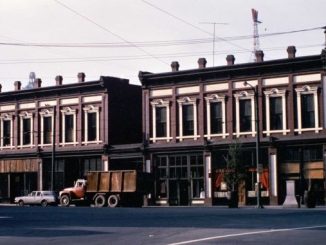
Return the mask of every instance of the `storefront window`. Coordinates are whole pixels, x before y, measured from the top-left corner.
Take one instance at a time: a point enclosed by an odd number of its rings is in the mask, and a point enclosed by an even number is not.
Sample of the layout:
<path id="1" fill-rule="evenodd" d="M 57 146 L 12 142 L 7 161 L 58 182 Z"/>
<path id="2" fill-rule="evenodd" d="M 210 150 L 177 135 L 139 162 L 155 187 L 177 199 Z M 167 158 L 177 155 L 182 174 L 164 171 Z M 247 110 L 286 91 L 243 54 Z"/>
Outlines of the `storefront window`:
<path id="1" fill-rule="evenodd" d="M 203 156 L 200 154 L 196 155 L 194 154 L 192 155 L 186 155 L 160 156 L 156 157 L 157 171 L 158 182 L 157 183 L 157 198 L 164 198 L 168 197 L 173 205 L 180 204 L 188 205 L 189 198 L 200 198 L 204 190 L 204 171 Z"/>

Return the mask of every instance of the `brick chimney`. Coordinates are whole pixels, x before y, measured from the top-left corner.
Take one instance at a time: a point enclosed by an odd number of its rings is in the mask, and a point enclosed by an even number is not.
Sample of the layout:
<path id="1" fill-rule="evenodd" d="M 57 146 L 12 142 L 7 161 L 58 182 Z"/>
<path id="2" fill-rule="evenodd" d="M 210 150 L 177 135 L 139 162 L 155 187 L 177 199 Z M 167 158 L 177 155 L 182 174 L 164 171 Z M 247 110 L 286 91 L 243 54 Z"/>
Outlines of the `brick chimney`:
<path id="1" fill-rule="evenodd" d="M 205 58 L 199 58 L 198 61 L 198 68 L 201 69 L 206 68 L 206 66 L 207 62 Z"/>
<path id="2" fill-rule="evenodd" d="M 264 54 L 262 50 L 259 50 L 255 52 L 256 60 L 256 62 L 263 62 L 264 61 L 263 57 L 264 59 Z"/>
<path id="3" fill-rule="evenodd" d="M 81 72 L 80 73 L 79 72 L 77 76 L 78 78 L 78 82 L 84 82 L 85 80 L 85 73 Z"/>
<path id="4" fill-rule="evenodd" d="M 41 88 L 42 80 L 40 78 L 36 78 L 38 79 L 35 79 L 33 86 L 35 88 Z"/>
<path id="5" fill-rule="evenodd" d="M 171 64 L 172 72 L 180 71 L 179 70 L 179 63 L 177 61 L 173 61 Z"/>
<path id="6" fill-rule="evenodd" d="M 14 81 L 15 91 L 17 91 L 21 90 L 21 82 L 19 81 L 15 81 L 15 83 Z"/>
<path id="7" fill-rule="evenodd" d="M 296 51 L 296 47 L 294 46 L 288 46 L 287 51 L 289 60 L 290 59 L 295 58 Z"/>
<path id="8" fill-rule="evenodd" d="M 62 85 L 63 79 L 64 78 L 60 75 L 58 75 L 55 77 L 56 85 L 58 86 Z"/>
<path id="9" fill-rule="evenodd" d="M 227 65 L 234 65 L 235 59 L 234 55 L 227 55 L 226 59 L 227 61 Z"/>

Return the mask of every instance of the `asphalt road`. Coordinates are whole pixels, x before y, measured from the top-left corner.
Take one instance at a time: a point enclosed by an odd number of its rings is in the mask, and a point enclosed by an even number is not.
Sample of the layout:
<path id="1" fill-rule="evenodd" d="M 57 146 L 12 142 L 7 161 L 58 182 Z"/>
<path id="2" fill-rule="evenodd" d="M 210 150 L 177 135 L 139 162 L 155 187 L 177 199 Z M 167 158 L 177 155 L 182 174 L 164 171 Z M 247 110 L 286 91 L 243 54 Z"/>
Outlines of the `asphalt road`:
<path id="1" fill-rule="evenodd" d="M 295 209 L 267 208 L 263 209 L 247 208 L 231 209 L 215 207 L 192 207 L 160 208 L 156 207 L 150 208 L 118 208 L 114 209 L 104 208 L 72 207 L 68 208 L 56 207 L 12 207 L 0 206 L 0 244 L 31 244 L 35 245 L 42 244 L 76 244 L 80 245 L 101 244 L 127 245 L 148 244 L 248 244 L 326 244 L 326 208 L 314 209 Z"/>

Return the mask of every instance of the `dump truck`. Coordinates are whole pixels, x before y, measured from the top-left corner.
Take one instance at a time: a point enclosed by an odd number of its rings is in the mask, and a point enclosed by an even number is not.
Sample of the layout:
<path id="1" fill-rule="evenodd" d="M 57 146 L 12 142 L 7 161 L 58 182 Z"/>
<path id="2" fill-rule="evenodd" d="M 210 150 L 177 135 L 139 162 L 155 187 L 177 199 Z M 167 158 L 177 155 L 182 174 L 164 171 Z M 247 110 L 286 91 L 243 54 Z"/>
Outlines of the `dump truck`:
<path id="1" fill-rule="evenodd" d="M 101 207 L 108 206 L 112 208 L 122 205 L 131 206 L 141 206 L 143 202 L 143 196 L 151 192 L 150 188 L 153 186 L 151 174 L 137 171 L 135 170 L 117 170 L 113 171 L 94 171 L 88 172 L 85 179 L 78 179 L 75 183 L 74 187 L 66 188 L 59 192 L 59 197 L 61 206 L 67 207 L 72 204 L 79 205 L 93 205 L 96 207 Z"/>

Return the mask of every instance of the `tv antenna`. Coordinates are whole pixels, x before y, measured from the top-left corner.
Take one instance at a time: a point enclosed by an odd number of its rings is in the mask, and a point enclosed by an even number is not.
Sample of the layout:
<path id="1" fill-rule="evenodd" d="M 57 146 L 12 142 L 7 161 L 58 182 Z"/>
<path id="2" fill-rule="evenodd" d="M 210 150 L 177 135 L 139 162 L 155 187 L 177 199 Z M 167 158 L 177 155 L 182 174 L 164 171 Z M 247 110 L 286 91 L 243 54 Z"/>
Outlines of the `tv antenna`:
<path id="1" fill-rule="evenodd" d="M 200 24 L 208 24 L 213 25 L 213 54 L 212 52 L 213 65 L 214 67 L 215 59 L 215 42 L 216 38 L 215 33 L 216 25 L 228 25 L 228 23 L 214 22 L 200 22 Z"/>

